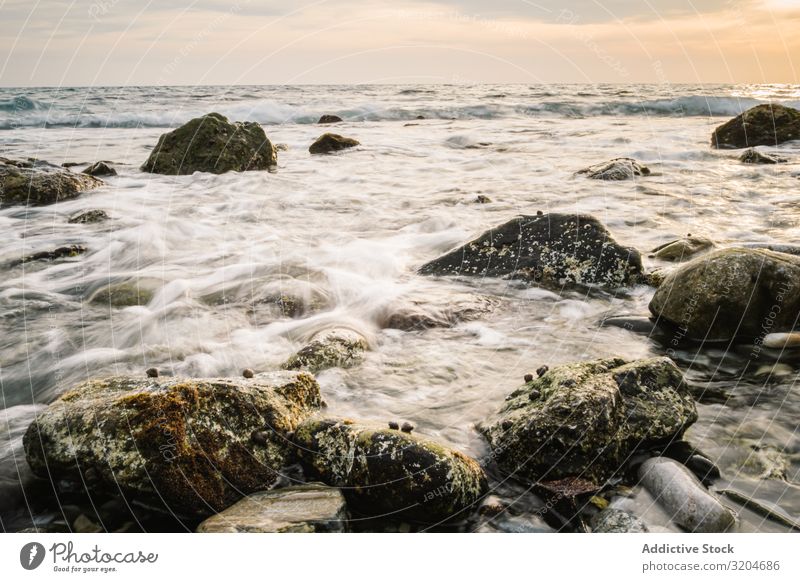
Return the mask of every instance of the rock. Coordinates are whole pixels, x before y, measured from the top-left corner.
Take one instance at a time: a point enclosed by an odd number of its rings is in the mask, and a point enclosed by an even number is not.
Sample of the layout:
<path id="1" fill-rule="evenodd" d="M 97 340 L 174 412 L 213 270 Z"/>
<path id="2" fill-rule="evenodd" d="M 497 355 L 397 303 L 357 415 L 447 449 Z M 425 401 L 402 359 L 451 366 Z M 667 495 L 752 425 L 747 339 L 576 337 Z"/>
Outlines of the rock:
<path id="1" fill-rule="evenodd" d="M 328 124 L 342 122 L 342 118 L 336 115 L 325 114 L 320 117 L 317 124 Z"/>
<path id="2" fill-rule="evenodd" d="M 764 347 L 774 349 L 791 349 L 800 348 L 800 332 L 794 332 L 792 333 L 771 333 L 764 336 L 762 344 Z"/>
<path id="3" fill-rule="evenodd" d="M 145 172 L 173 175 L 187 175 L 198 171 L 220 174 L 230 171 L 266 170 L 277 164 L 277 153 L 258 122 L 229 122 L 227 118 L 217 113 L 211 113 L 195 119 L 162 136 L 141 169 Z"/>
<path id="4" fill-rule="evenodd" d="M 359 364 L 363 359 L 363 353 L 369 349 L 367 341 L 360 333 L 344 328 L 334 328 L 315 335 L 309 343 L 284 363 L 283 368 L 289 370 L 307 370 L 315 373 L 325 369 L 334 367 L 349 368 Z"/>
<path id="5" fill-rule="evenodd" d="M 331 133 L 325 133 L 316 140 L 309 148 L 310 154 L 325 154 L 351 148 L 360 145 L 360 142 L 354 139 Z"/>
<path id="6" fill-rule="evenodd" d="M 655 323 L 651 318 L 644 316 L 613 316 L 604 318 L 600 322 L 600 327 L 618 327 L 632 332 L 651 335 L 655 329 Z"/>
<path id="7" fill-rule="evenodd" d="M 662 457 L 654 457 L 643 463 L 639 470 L 640 482 L 671 517 L 672 521 L 690 532 L 707 533 L 725 532 L 735 524 L 735 516 L 704 488 L 698 479 L 685 467 L 674 460 Z"/>
<path id="8" fill-rule="evenodd" d="M 91 209 L 89 210 L 79 211 L 71 215 L 68 220 L 68 223 L 73 224 L 81 224 L 98 223 L 109 219 L 110 217 L 106 211 L 99 209 Z"/>
<path id="9" fill-rule="evenodd" d="M 742 163 L 749 164 L 770 164 L 787 163 L 786 159 L 779 156 L 770 154 L 765 152 L 761 152 L 753 148 L 750 148 L 741 155 L 739 159 Z"/>
<path id="10" fill-rule="evenodd" d="M 116 283 L 108 285 L 99 289 L 92 294 L 89 299 L 90 303 L 100 306 L 119 308 L 141 305 L 147 305 L 152 299 L 154 295 L 153 285 L 157 283 L 149 281 L 125 281 L 127 282 Z"/>
<path id="11" fill-rule="evenodd" d="M 765 104 L 751 108 L 735 118 L 716 128 L 712 135 L 711 144 L 713 148 L 742 148 L 762 145 L 773 146 L 787 141 L 800 139 L 800 110 L 776 104 Z"/>
<path id="12" fill-rule="evenodd" d="M 647 176 L 651 173 L 648 167 L 639 164 L 636 160 L 629 158 L 617 158 L 606 162 L 600 163 L 581 170 L 576 173 L 579 175 L 584 175 L 588 178 L 602 180 L 618 181 L 632 179 L 636 177 Z"/>
<path id="13" fill-rule="evenodd" d="M 627 362 L 619 357 L 557 366 L 512 393 L 498 414 L 478 426 L 478 430 L 487 438 L 499 467 L 507 473 L 534 481 L 551 480 L 575 476 L 599 482 L 615 474 L 633 453 L 679 437 L 697 418 L 696 407 L 681 373 L 668 357 Z"/>
<path id="14" fill-rule="evenodd" d="M 424 275 L 455 275 L 485 277 L 507 277 L 533 283 L 592 285 L 613 289 L 639 283 L 643 276 L 641 257 L 637 250 L 619 245 L 601 223 L 591 216 L 552 213 L 534 216 L 521 216 L 486 232 L 478 238 L 455 250 L 422 266 L 418 271 Z"/>
<path id="15" fill-rule="evenodd" d="M 297 430 L 294 437 L 303 467 L 307 474 L 329 485 L 343 488 L 350 507 L 368 516 L 389 515 L 429 523 L 460 517 L 459 512 L 479 501 L 487 487 L 486 477 L 476 461 L 451 448 L 416 435 L 367 424 L 357 424 L 347 419 L 322 419 L 305 421 Z"/>
<path id="16" fill-rule="evenodd" d="M 378 322 L 381 327 L 408 331 L 412 331 L 438 327 L 451 327 L 462 322 L 474 320 L 493 311 L 500 304 L 500 300 L 489 296 L 470 293 L 457 293 L 444 296 L 438 296 L 426 293 L 403 296 L 398 303 L 393 303 L 379 314 Z"/>
<path id="17" fill-rule="evenodd" d="M 608 507 L 594 516 L 591 521 L 591 525 L 593 533 L 645 533 L 649 532 L 647 526 L 639 519 L 627 512 L 619 509 Z"/>
<path id="18" fill-rule="evenodd" d="M 700 253 L 714 248 L 715 243 L 709 239 L 702 237 L 693 237 L 689 234 L 687 237 L 669 242 L 659 246 L 653 249 L 650 256 L 659 259 L 672 262 L 682 262 Z"/>
<path id="19" fill-rule="evenodd" d="M 23 442 L 28 463 L 35 474 L 60 483 L 70 483 L 93 494 L 103 492 L 165 505 L 168 511 L 198 515 L 221 511 L 243 495 L 267 489 L 276 482 L 283 467 L 295 461 L 288 436 L 299 424 L 320 407 L 321 398 L 318 385 L 312 375 L 301 373 L 276 372 L 258 375 L 253 379 L 210 379 L 119 377 L 87 381 L 67 392 L 37 417 L 27 430 Z M 252 441 L 251 434 L 260 430 L 267 434 L 266 442 L 260 445 Z"/>
<path id="20" fill-rule="evenodd" d="M 73 533 L 98 533 L 104 531 L 103 527 L 93 521 L 84 514 L 80 514 L 74 521 L 72 529 Z"/>
<path id="21" fill-rule="evenodd" d="M 737 337 L 746 338 L 762 337 L 766 334 L 792 330 L 800 309 L 800 257 L 758 249 L 741 249 L 733 248 L 716 251 L 697 258 L 679 267 L 669 274 L 655 293 L 648 307 L 659 323 L 678 328 L 672 341 L 677 345 L 683 338 L 700 341 L 726 341 Z"/>
<path id="22" fill-rule="evenodd" d="M 348 513 L 344 497 L 339 489 L 315 484 L 307 484 L 251 494 L 230 507 L 202 522 L 196 530 L 200 533 L 292 533 L 343 532 L 347 531 Z"/>
<path id="23" fill-rule="evenodd" d="M 481 194 L 477 196 L 474 200 L 475 203 L 480 204 L 487 204 L 492 202 L 492 200 L 490 197 Z"/>
<path id="24" fill-rule="evenodd" d="M 99 161 L 91 165 L 82 171 L 83 173 L 91 176 L 116 176 L 117 174 L 116 170 L 107 163 L 103 161 Z"/>
<path id="25" fill-rule="evenodd" d="M 159 377 L 159 371 L 156 367 L 152 367 L 145 370 L 145 372 L 146 376 L 150 378 L 155 378 Z"/>
<path id="26" fill-rule="evenodd" d="M 76 198 L 83 192 L 100 186 L 104 183 L 95 177 L 74 173 L 61 167 L 38 161 L 18 161 L 0 157 L 0 206 L 21 205 L 37 206 L 51 204 L 64 200 Z"/>
<path id="27" fill-rule="evenodd" d="M 250 379 L 252 378 L 256 375 L 255 374 L 253 370 L 249 368 L 247 368 L 243 370 L 242 375 L 244 378 Z"/>
<path id="28" fill-rule="evenodd" d="M 10 266 L 16 266 L 37 261 L 52 261 L 67 258 L 74 258 L 87 252 L 87 246 L 80 244 L 73 244 L 56 248 L 52 250 L 39 252 L 21 258 L 11 262 Z"/>

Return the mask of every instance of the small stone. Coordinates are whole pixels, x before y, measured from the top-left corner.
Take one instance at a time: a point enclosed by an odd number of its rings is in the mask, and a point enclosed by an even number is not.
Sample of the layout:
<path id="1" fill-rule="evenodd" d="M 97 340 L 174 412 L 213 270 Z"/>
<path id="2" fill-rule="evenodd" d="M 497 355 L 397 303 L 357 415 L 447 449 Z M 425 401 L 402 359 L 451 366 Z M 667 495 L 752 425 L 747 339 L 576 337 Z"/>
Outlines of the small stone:
<path id="1" fill-rule="evenodd" d="M 68 223 L 73 224 L 85 224 L 102 222 L 109 219 L 111 217 L 104 210 L 98 209 L 91 209 L 89 210 L 79 211 L 68 218 Z"/>
<path id="2" fill-rule="evenodd" d="M 258 444 L 263 445 L 267 444 L 268 438 L 268 434 L 264 431 L 254 431 L 251 436 L 252 441 Z"/>
<path id="3" fill-rule="evenodd" d="M 310 154 L 325 154 L 359 146 L 361 143 L 354 139 L 331 133 L 325 133 L 316 140 L 309 148 Z"/>
<path id="4" fill-rule="evenodd" d="M 543 216 L 543 211 L 539 210 L 537 210 L 537 216 Z"/>
<path id="5" fill-rule="evenodd" d="M 498 496 L 490 495 L 485 498 L 478 509 L 478 513 L 483 516 L 493 517 L 502 513 L 506 510 L 506 506 Z"/>
<path id="6" fill-rule="evenodd" d="M 159 377 L 159 372 L 157 368 L 151 367 L 146 370 L 146 373 L 147 377 L 154 378 Z"/>
<path id="7" fill-rule="evenodd" d="M 539 399 L 541 395 L 540 391 L 533 389 L 529 394 L 529 398 L 531 401 Z"/>
<path id="8" fill-rule="evenodd" d="M 482 204 L 492 203 L 492 199 L 485 195 L 480 194 L 482 195 L 478 195 L 475 199 L 475 203 Z"/>
<path id="9" fill-rule="evenodd" d="M 527 383 L 533 381 L 533 375 L 531 374 L 526 374 L 524 377 L 524 382 Z"/>
<path id="10" fill-rule="evenodd" d="M 400 428 L 398 423 L 394 421 L 389 421 L 388 425 L 390 429 L 395 430 L 399 430 L 399 428 Z"/>
<path id="11" fill-rule="evenodd" d="M 791 333 L 771 333 L 764 336 L 762 343 L 764 347 L 774 349 L 796 348 L 800 347 L 800 332 L 793 332 Z"/>
<path id="12" fill-rule="evenodd" d="M 542 377 L 544 374 L 548 372 L 549 368 L 548 366 L 544 365 L 539 368 L 538 368 L 536 372 L 538 377 Z"/>
<path id="13" fill-rule="evenodd" d="M 408 422 L 404 422 L 401 428 L 402 432 L 409 433 L 410 433 L 415 429 L 414 425 Z"/>
<path id="14" fill-rule="evenodd" d="M 247 368 L 243 370 L 242 374 L 244 378 L 250 379 L 254 377 L 254 372 L 251 368 Z"/>
<path id="15" fill-rule="evenodd" d="M 624 180 L 642 176 L 647 176 L 651 173 L 648 167 L 639 164 L 636 160 L 629 158 L 617 158 L 606 162 L 594 165 L 579 171 L 577 174 L 584 175 L 592 179 L 616 181 Z"/>
<path id="16" fill-rule="evenodd" d="M 101 176 L 116 176 L 117 174 L 116 170 L 107 163 L 103 161 L 100 161 L 95 163 L 84 169 L 82 173 L 85 174 L 96 177 Z"/>
<path id="17" fill-rule="evenodd" d="M 342 122 L 343 120 L 340 116 L 327 114 L 321 116 L 318 121 L 318 124 L 328 124 Z"/>
<path id="18" fill-rule="evenodd" d="M 74 533 L 98 533 L 103 531 L 103 528 L 83 514 L 80 514 L 75 520 L 73 524 L 73 529 Z"/>

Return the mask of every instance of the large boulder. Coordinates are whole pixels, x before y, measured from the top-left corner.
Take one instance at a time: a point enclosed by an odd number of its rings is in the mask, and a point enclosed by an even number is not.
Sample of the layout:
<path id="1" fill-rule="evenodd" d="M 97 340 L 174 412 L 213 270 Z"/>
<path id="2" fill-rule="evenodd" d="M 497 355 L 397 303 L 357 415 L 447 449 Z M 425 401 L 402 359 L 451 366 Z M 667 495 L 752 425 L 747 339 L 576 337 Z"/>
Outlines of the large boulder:
<path id="1" fill-rule="evenodd" d="M 20 161 L 0 157 L 0 206 L 21 205 L 39 206 L 75 198 L 83 192 L 100 186 L 104 183 L 97 178 L 84 174 L 73 173 L 67 169 L 40 161 Z"/>
<path id="2" fill-rule="evenodd" d="M 763 249 L 728 248 L 709 253 L 684 264 L 666 276 L 650 303 L 649 308 L 660 324 L 676 328 L 675 344 L 684 339 L 703 341 L 724 341 L 736 338 L 750 339 L 762 337 L 769 333 L 790 331 L 797 325 L 800 314 L 800 257 Z"/>
<path id="3" fill-rule="evenodd" d="M 321 405 L 320 389 L 313 376 L 305 373 L 278 372 L 258 375 L 251 379 L 209 379 L 116 377 L 86 382 L 67 392 L 36 418 L 25 435 L 24 444 L 27 460 L 34 473 L 60 483 L 70 483 L 74 487 L 163 503 L 171 512 L 200 515 L 221 511 L 243 495 L 269 488 L 277 479 L 282 468 L 294 461 L 288 435 Z"/>
<path id="4" fill-rule="evenodd" d="M 408 432 L 359 423 L 346 419 L 320 419 L 306 421 L 297 430 L 294 437 L 304 470 L 312 477 L 332 486 L 342 487 L 351 507 L 368 516 L 390 515 L 430 523 L 460 517 L 459 512 L 478 501 L 487 488 L 486 476 L 477 461 L 451 448 Z"/>
<path id="5" fill-rule="evenodd" d="M 348 512 L 344 497 L 339 489 L 316 484 L 307 484 L 251 494 L 220 513 L 205 520 L 196 530 L 200 533 L 322 533 L 347 531 Z"/>
<path id="6" fill-rule="evenodd" d="M 800 139 L 800 110 L 776 104 L 765 104 L 751 108 L 735 118 L 716 128 L 712 135 L 711 143 L 714 148 L 742 148 L 762 145 L 773 146 L 787 141 Z"/>
<path id="7" fill-rule="evenodd" d="M 622 468 L 628 458 L 638 449 L 647 449 L 680 436 L 697 418 L 695 406 L 681 373 L 668 357 L 629 362 L 618 358 L 613 358 L 564 365 L 551 369 L 512 393 L 499 413 L 477 427 L 488 440 L 499 467 L 509 474 L 531 480 L 550 480 L 573 476 L 599 481 L 606 479 Z"/>
<path id="8" fill-rule="evenodd" d="M 278 163 L 276 151 L 260 124 L 253 122 L 229 122 L 227 118 L 217 113 L 211 113 L 201 117 L 193 119 L 182 126 L 162 136 L 141 169 L 146 172 L 174 175 L 187 175 L 198 171 L 220 174 L 230 171 L 267 170 Z"/>
<path id="9" fill-rule="evenodd" d="M 310 154 L 325 154 L 352 148 L 360 145 L 360 142 L 352 138 L 344 137 L 340 135 L 331 133 L 325 133 L 316 140 L 309 148 Z"/>
<path id="10" fill-rule="evenodd" d="M 549 283 L 555 285 L 573 284 L 613 289 L 643 282 L 643 270 L 640 253 L 635 249 L 619 245 L 601 223 L 591 216 L 553 213 L 533 216 L 520 216 L 486 232 L 478 238 L 422 266 L 418 272 L 425 275 L 455 275 L 485 277 L 507 277 L 533 283 Z"/>

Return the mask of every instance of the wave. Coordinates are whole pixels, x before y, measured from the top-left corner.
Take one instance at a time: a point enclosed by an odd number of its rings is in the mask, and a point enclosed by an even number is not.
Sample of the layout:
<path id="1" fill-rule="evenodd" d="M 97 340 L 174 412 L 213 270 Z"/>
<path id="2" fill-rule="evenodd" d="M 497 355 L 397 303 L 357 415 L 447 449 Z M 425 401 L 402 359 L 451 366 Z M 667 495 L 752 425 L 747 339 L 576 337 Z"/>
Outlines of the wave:
<path id="1" fill-rule="evenodd" d="M 194 117 L 213 111 L 218 111 L 233 120 L 255 121 L 264 125 L 299 124 L 315 124 L 322 113 L 336 114 L 348 121 L 359 122 L 404 121 L 419 119 L 460 120 L 547 116 L 574 118 L 609 116 L 733 117 L 756 105 L 770 101 L 723 96 L 689 95 L 680 97 L 645 100 L 597 100 L 575 99 L 542 101 L 534 103 L 513 103 L 506 100 L 487 98 L 482 102 L 456 106 L 427 104 L 421 99 L 419 105 L 395 104 L 369 104 L 346 108 L 314 109 L 261 99 L 220 104 L 210 104 L 202 110 L 170 109 L 168 101 L 150 111 L 110 111 L 106 113 L 91 113 L 84 111 L 60 111 L 54 107 L 21 95 L 0 103 L 0 129 L 12 129 L 22 127 L 117 128 L 165 128 L 176 127 Z M 800 108 L 800 101 L 783 101 L 785 105 Z M 123 109 L 125 102 L 116 102 L 116 107 Z"/>

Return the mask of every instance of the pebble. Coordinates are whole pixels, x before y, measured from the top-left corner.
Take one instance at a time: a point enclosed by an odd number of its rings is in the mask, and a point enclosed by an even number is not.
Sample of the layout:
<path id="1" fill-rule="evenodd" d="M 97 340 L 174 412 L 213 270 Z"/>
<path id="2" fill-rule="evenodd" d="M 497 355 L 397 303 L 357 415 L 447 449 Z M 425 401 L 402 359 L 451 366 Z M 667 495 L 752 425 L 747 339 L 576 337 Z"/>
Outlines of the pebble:
<path id="1" fill-rule="evenodd" d="M 545 365 L 544 365 L 539 368 L 538 368 L 536 372 L 538 377 L 542 377 L 549 369 L 549 367 Z"/>
<path id="2" fill-rule="evenodd" d="M 527 383 L 533 381 L 533 375 L 531 374 L 526 374 L 524 377 L 524 382 Z"/>
<path id="3" fill-rule="evenodd" d="M 254 377 L 254 372 L 251 368 L 247 368 L 243 370 L 242 374 L 244 378 L 250 379 Z"/>
<path id="4" fill-rule="evenodd" d="M 389 421 L 388 425 L 391 430 L 397 430 L 399 429 L 399 425 L 397 422 L 393 421 Z"/>
<path id="5" fill-rule="evenodd" d="M 401 428 L 402 432 L 409 433 L 410 433 L 414 430 L 415 426 L 408 422 L 404 422 Z"/>
<path id="6" fill-rule="evenodd" d="M 152 367 L 147 369 L 146 372 L 147 377 L 154 378 L 155 378 L 159 376 L 159 372 L 157 368 Z"/>

